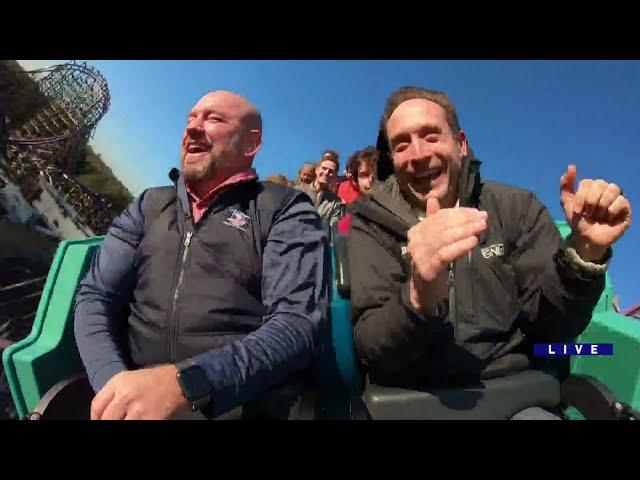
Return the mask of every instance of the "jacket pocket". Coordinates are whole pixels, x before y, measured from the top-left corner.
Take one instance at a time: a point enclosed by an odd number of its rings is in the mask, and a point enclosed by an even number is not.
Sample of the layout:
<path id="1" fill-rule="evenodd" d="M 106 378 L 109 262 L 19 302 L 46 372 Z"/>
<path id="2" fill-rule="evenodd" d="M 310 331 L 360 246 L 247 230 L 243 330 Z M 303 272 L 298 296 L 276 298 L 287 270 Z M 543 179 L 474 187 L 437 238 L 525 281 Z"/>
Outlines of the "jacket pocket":
<path id="1" fill-rule="evenodd" d="M 520 305 L 514 269 L 501 257 L 484 258 L 481 254 L 476 267 L 477 271 L 474 281 L 474 322 L 479 331 L 486 335 L 496 334 L 495 340 L 499 341 L 501 336 L 511 331 L 515 320 L 520 310 Z"/>

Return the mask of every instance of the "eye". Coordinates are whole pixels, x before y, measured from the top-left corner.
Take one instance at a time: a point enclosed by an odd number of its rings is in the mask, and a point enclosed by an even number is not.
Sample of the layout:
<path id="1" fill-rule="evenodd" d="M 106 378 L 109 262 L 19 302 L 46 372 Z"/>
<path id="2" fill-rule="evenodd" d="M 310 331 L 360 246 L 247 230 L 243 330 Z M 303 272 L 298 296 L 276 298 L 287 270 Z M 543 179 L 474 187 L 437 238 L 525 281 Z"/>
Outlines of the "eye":
<path id="1" fill-rule="evenodd" d="M 428 134 L 425 136 L 425 140 L 430 143 L 434 143 L 439 141 L 439 136 L 436 134 L 430 133 L 432 134 Z"/>
<path id="2" fill-rule="evenodd" d="M 408 142 L 401 142 L 397 144 L 396 144 L 394 148 L 394 152 L 400 153 L 408 148 L 409 144 Z"/>

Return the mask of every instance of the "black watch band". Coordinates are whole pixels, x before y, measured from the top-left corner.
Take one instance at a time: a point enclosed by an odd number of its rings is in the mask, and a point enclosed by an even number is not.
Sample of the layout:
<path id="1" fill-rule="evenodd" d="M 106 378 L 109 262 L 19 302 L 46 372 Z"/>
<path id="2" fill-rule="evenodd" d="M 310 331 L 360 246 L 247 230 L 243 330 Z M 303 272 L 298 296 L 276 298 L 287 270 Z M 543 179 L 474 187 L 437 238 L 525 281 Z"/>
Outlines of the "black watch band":
<path id="1" fill-rule="evenodd" d="M 192 411 L 198 411 L 210 406 L 211 402 L 211 392 L 212 388 L 204 370 L 191 360 L 189 359 L 176 364 L 178 382 L 181 388 L 183 395 L 188 401 Z"/>

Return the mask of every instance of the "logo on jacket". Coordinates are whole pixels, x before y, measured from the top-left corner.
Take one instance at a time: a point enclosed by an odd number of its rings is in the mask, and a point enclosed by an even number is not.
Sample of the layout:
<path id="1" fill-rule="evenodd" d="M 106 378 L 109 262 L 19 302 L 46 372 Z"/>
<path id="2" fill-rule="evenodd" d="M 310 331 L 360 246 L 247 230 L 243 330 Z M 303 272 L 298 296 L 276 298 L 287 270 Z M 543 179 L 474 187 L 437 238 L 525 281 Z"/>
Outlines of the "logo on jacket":
<path id="1" fill-rule="evenodd" d="M 490 258 L 504 255 L 504 245 L 501 243 L 495 244 L 485 248 L 482 248 L 481 251 L 482 256 L 486 259 Z"/>
<path id="2" fill-rule="evenodd" d="M 245 232 L 250 222 L 250 217 L 244 213 L 235 209 L 231 209 L 231 215 L 222 223 L 235 228 Z"/>

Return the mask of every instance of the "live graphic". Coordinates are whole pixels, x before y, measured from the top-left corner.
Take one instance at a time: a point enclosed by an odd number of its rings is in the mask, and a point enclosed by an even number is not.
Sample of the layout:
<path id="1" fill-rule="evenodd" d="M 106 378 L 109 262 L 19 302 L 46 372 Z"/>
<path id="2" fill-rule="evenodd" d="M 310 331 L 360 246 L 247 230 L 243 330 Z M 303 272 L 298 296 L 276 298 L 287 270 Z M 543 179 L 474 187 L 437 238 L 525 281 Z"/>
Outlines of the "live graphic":
<path id="1" fill-rule="evenodd" d="M 613 355 L 613 344 L 607 343 L 554 343 L 550 344 L 544 343 L 542 344 L 534 344 L 534 356 L 588 356 Z"/>

